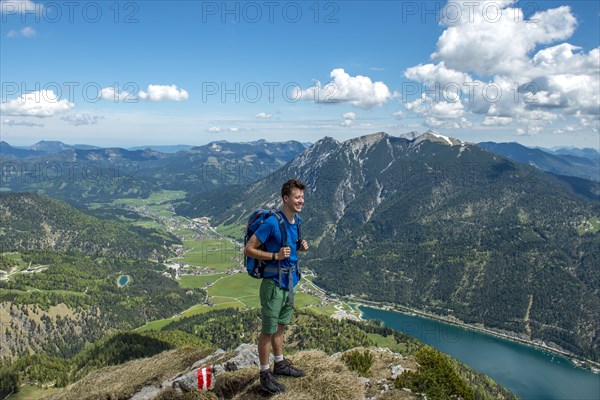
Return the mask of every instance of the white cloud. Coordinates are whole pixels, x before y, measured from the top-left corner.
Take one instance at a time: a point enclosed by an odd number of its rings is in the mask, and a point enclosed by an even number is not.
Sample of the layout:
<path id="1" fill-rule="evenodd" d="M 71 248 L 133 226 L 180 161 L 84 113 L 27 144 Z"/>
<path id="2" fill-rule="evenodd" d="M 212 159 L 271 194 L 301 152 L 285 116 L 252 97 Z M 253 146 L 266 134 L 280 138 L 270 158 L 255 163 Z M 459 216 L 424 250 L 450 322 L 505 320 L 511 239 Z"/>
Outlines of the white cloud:
<path id="1" fill-rule="evenodd" d="M 7 102 L 0 104 L 0 110 L 2 114 L 14 116 L 32 116 L 41 118 L 54 116 L 56 113 L 60 113 L 68 111 L 74 108 L 75 104 L 65 99 L 59 100 L 55 93 L 51 90 L 41 90 L 35 92 L 24 94 L 20 98 L 7 101 Z"/>
<path id="2" fill-rule="evenodd" d="M 486 126 L 505 126 L 509 124 L 513 121 L 513 118 L 508 117 L 486 116 L 482 124 Z"/>
<path id="3" fill-rule="evenodd" d="M 459 18 L 451 23 L 446 20 L 448 26 L 438 40 L 437 49 L 431 56 L 435 59 L 444 60 L 449 67 L 461 71 L 473 71 L 481 75 L 514 74 L 525 69 L 529 61 L 528 53 L 535 49 L 538 44 L 547 44 L 569 38 L 574 32 L 576 25 L 576 19 L 568 5 L 535 13 L 530 17 L 528 22 L 524 22 L 523 9 L 510 7 L 513 1 L 486 0 L 477 2 L 465 1 L 452 1 L 452 7 L 460 6 Z"/>
<path id="4" fill-rule="evenodd" d="M 582 128 L 589 129 L 596 133 L 600 133 L 600 115 L 592 115 L 583 113 L 579 110 L 575 115 L 576 118 L 579 119 L 580 125 Z"/>
<path id="5" fill-rule="evenodd" d="M 451 119 L 464 118 L 474 114 L 484 115 L 483 126 L 501 126 L 515 122 L 524 125 L 522 134 L 538 134 L 559 117 L 564 119 L 572 115 L 600 115 L 600 46 L 585 53 L 580 47 L 567 43 L 560 43 L 540 49 L 535 53 L 530 54 L 538 47 L 572 37 L 578 22 L 569 7 L 564 6 L 534 13 L 524 22 L 523 12 L 513 0 L 481 2 L 459 1 L 448 2 L 447 8 L 455 13 L 444 13 L 446 28 L 439 38 L 436 51 L 432 55 L 439 63 L 420 64 L 406 69 L 404 76 L 421 83 L 421 89 L 427 89 L 426 96 L 404 106 L 424 117 L 433 127 Z M 488 82 L 472 78 L 471 73 L 479 74 Z"/>
<path id="6" fill-rule="evenodd" d="M 535 125 L 533 126 L 529 126 L 528 129 L 527 133 L 530 135 L 536 135 L 540 133 L 544 127 Z"/>
<path id="7" fill-rule="evenodd" d="M 393 113 L 392 116 L 397 119 L 403 119 L 405 115 L 403 111 L 400 110 Z"/>
<path id="8" fill-rule="evenodd" d="M 60 118 L 63 120 L 74 126 L 87 125 L 96 125 L 99 119 L 104 119 L 103 116 L 84 114 L 77 113 L 72 115 L 67 116 Z"/>
<path id="9" fill-rule="evenodd" d="M 465 111 L 462 103 L 459 101 L 453 102 L 441 101 L 434 104 L 428 114 L 438 118 L 447 119 L 451 119 L 458 118 L 464 115 Z"/>
<path id="10" fill-rule="evenodd" d="M 9 31 L 6 36 L 9 38 L 24 37 L 29 38 L 35 36 L 37 32 L 34 28 L 30 27 L 26 27 L 18 31 L 14 30 Z"/>
<path id="11" fill-rule="evenodd" d="M 432 128 L 456 129 L 467 128 L 473 126 L 465 117 L 455 120 L 441 119 L 433 116 L 429 116 L 425 118 L 424 124 Z"/>
<path id="12" fill-rule="evenodd" d="M 349 127 L 353 125 L 355 120 L 356 120 L 357 116 L 354 112 L 347 112 L 342 114 L 342 118 L 344 119 L 340 124 L 340 126 L 347 127 Z"/>
<path id="13" fill-rule="evenodd" d="M 556 129 L 553 132 L 553 133 L 558 134 L 569 133 L 576 132 L 579 128 L 579 127 L 571 125 L 567 125 Z"/>
<path id="14" fill-rule="evenodd" d="M 267 112 L 263 112 L 256 114 L 256 116 L 254 117 L 261 119 L 268 119 L 272 117 L 272 114 L 266 113 Z"/>
<path id="15" fill-rule="evenodd" d="M 529 75 L 537 76 L 547 74 L 559 74 L 563 73 L 576 74 L 597 74 L 600 67 L 600 47 L 593 49 L 586 54 L 578 51 L 582 48 L 567 43 L 562 44 L 543 49 L 537 52 L 531 60 L 532 70 Z"/>
<path id="16" fill-rule="evenodd" d="M 367 76 L 359 75 L 355 76 L 351 76 L 340 67 L 331 71 L 330 76 L 334 80 L 324 85 L 319 82 L 305 90 L 301 90 L 297 89 L 293 98 L 299 99 L 310 100 L 319 103 L 347 103 L 363 109 L 369 109 L 386 104 L 392 98 L 392 94 L 383 82 L 374 82 Z"/>
<path id="17" fill-rule="evenodd" d="M 552 121 L 557 119 L 557 115 L 553 113 L 547 111 L 539 110 L 533 110 L 519 117 L 518 122 L 523 122 L 544 121 Z"/>
<path id="18" fill-rule="evenodd" d="M 11 119 L 7 119 L 2 122 L 3 125 L 12 126 L 10 127 L 16 126 L 37 127 L 42 127 L 45 125 L 43 124 L 34 123 L 27 121 L 16 121 Z"/>
<path id="19" fill-rule="evenodd" d="M 30 27 L 26 27 L 22 29 L 21 29 L 20 33 L 25 37 L 30 37 L 35 36 L 37 32 L 36 31 L 34 28 Z"/>
<path id="20" fill-rule="evenodd" d="M 425 94 L 422 94 L 421 98 L 409 103 L 405 104 L 405 107 L 409 110 L 421 115 L 435 118 L 436 119 L 452 119 L 461 117 L 464 115 L 465 111 L 463 104 L 459 101 L 454 102 L 440 101 L 436 102 L 433 98 Z"/>
<path id="21" fill-rule="evenodd" d="M 434 65 L 433 63 L 424 64 L 420 64 L 417 66 L 408 68 L 404 74 L 407 78 L 417 81 L 424 82 L 429 87 L 434 87 L 435 85 L 444 86 L 453 83 L 455 83 L 462 86 L 465 81 L 470 81 L 474 80 L 467 74 L 453 69 L 447 68 L 444 61 Z"/>
<path id="22" fill-rule="evenodd" d="M 227 128 L 223 128 L 215 126 L 211 126 L 213 127 L 208 128 L 208 132 L 214 133 L 227 132 L 237 133 L 243 130 L 243 129 L 236 127 Z"/>
<path id="23" fill-rule="evenodd" d="M 545 83 L 549 91 L 557 100 L 557 104 L 563 104 L 573 112 L 582 111 L 591 114 L 598 114 L 600 111 L 600 78 L 597 71 L 595 75 L 582 75 L 564 74 L 552 75 L 540 81 Z"/>
<path id="24" fill-rule="evenodd" d="M 178 89 L 176 85 L 154 85 L 152 84 L 148 86 L 147 91 L 140 91 L 139 96 L 140 99 L 145 100 L 156 102 L 168 100 L 178 101 L 187 100 L 189 97 L 188 92 L 182 89 Z"/>
<path id="25" fill-rule="evenodd" d="M 128 99 L 134 99 L 129 92 L 125 91 L 120 91 L 112 87 L 101 88 L 99 95 L 99 98 L 103 100 L 115 101 L 116 102 L 122 101 Z"/>
<path id="26" fill-rule="evenodd" d="M 39 14 L 43 9 L 43 5 L 40 3 L 35 3 L 29 0 L 0 0 L 0 13 L 7 15 L 19 14 L 30 13 L 35 13 L 35 15 L 41 15 Z"/>

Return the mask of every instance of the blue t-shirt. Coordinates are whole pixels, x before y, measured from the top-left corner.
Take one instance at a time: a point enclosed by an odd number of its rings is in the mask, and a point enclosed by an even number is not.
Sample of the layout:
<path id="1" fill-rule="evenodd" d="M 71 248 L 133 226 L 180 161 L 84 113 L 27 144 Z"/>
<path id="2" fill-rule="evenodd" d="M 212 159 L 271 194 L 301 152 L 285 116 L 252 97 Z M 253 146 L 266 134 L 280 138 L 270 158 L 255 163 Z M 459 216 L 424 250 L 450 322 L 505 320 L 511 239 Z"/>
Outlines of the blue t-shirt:
<path id="1" fill-rule="evenodd" d="M 278 220 L 275 216 L 271 216 L 264 221 L 254 233 L 261 243 L 266 243 L 266 252 L 276 253 L 280 250 L 282 241 Z M 298 262 L 296 243 L 298 239 L 298 231 L 297 226 L 299 218 L 296 214 L 294 217 L 294 224 L 289 223 L 286 217 L 281 213 L 283 217 L 284 223 L 287 229 L 287 239 L 290 250 L 290 257 L 280 261 L 282 268 L 288 268 L 293 266 L 297 266 Z M 288 284 L 287 274 L 283 274 L 281 286 L 285 289 L 289 289 Z M 296 286 L 299 280 L 299 276 L 297 270 L 293 275 L 293 285 Z M 279 284 L 279 276 L 271 278 Z M 269 261 L 272 263 L 278 264 L 279 261 Z"/>

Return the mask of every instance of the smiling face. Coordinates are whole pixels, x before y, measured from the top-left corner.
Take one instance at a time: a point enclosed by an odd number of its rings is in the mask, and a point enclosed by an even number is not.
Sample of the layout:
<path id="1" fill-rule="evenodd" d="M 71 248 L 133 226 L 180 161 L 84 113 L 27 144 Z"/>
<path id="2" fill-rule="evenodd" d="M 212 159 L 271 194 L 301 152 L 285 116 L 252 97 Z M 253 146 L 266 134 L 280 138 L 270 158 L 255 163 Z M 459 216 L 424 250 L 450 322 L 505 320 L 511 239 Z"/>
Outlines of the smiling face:
<path id="1" fill-rule="evenodd" d="M 290 195 L 285 195 L 283 198 L 283 202 L 284 208 L 286 208 L 292 212 L 297 213 L 301 212 L 304 202 L 304 191 L 301 189 L 293 188 Z"/>

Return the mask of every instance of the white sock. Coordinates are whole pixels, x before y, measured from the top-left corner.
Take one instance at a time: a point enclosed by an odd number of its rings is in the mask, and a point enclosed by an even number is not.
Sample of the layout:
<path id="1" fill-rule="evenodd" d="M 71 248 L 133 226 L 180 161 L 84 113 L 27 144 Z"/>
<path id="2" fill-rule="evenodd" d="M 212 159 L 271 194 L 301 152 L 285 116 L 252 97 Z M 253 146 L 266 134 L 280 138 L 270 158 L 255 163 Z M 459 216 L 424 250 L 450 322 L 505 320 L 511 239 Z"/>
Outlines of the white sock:
<path id="1" fill-rule="evenodd" d="M 261 372 L 264 371 L 268 370 L 270 369 L 270 365 L 268 364 L 266 365 L 262 365 L 260 366 Z"/>
<path id="2" fill-rule="evenodd" d="M 276 362 L 280 362 L 284 360 L 284 356 L 282 355 L 278 355 L 280 356 L 274 356 L 274 361 Z"/>

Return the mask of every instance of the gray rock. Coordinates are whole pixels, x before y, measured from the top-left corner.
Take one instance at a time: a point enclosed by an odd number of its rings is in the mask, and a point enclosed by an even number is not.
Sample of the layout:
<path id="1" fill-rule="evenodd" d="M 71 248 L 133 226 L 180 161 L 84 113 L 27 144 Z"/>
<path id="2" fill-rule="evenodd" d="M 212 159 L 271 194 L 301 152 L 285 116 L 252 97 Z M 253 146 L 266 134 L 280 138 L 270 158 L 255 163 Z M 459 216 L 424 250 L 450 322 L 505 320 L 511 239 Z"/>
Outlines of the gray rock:
<path id="1" fill-rule="evenodd" d="M 221 355 L 226 353 L 223 349 L 218 349 L 213 353 L 203 359 L 196 362 L 192 365 L 193 370 L 194 369 L 199 368 L 205 365 L 205 364 L 209 364 L 211 360 L 213 360 L 217 358 Z"/>
<path id="2" fill-rule="evenodd" d="M 369 378 L 363 377 L 358 377 L 358 380 L 362 382 L 366 388 L 371 387 L 371 380 Z"/>
<path id="3" fill-rule="evenodd" d="M 131 400 L 152 400 L 156 398 L 161 391 L 161 389 L 153 386 L 146 386 L 132 397 Z"/>
<path id="4" fill-rule="evenodd" d="M 395 379 L 403 373 L 406 369 L 401 366 L 403 365 L 396 365 L 391 367 L 391 379 Z"/>
<path id="5" fill-rule="evenodd" d="M 173 387 L 174 389 L 179 390 L 183 392 L 187 392 L 194 391 L 198 389 L 198 369 L 195 369 L 187 373 L 178 376 L 172 380 L 169 386 Z"/>
<path id="6" fill-rule="evenodd" d="M 233 351 L 237 354 L 227 361 L 221 364 L 215 365 L 215 373 L 223 370 L 228 371 L 235 371 L 246 367 L 250 367 L 254 366 L 258 367 L 260 364 L 258 353 L 258 349 L 257 345 L 246 344 L 242 344 Z"/>

